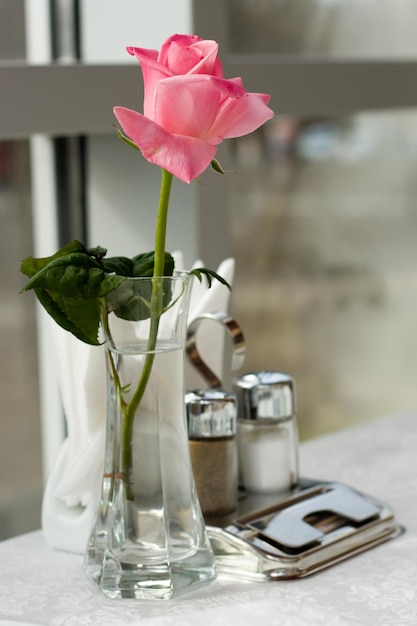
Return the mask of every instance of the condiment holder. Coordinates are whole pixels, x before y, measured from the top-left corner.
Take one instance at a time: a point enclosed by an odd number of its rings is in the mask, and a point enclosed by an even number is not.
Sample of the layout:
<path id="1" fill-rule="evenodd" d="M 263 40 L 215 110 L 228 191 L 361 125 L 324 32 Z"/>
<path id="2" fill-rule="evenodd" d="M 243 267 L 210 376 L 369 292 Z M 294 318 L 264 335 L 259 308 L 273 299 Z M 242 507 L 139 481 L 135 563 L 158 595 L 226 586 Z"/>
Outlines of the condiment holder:
<path id="1" fill-rule="evenodd" d="M 185 398 L 191 458 L 196 487 L 201 507 L 206 519 L 230 514 L 236 510 L 238 481 L 237 474 L 236 420 L 237 416 L 236 398 L 233 394 L 220 390 L 200 390 L 186 393 Z"/>
<path id="2" fill-rule="evenodd" d="M 193 366 L 200 374 L 206 382 L 208 387 L 214 389 L 218 389 L 229 386 L 221 381 L 218 376 L 202 358 L 198 349 L 197 343 L 199 327 L 204 323 L 210 322 L 214 322 L 221 325 L 228 333 L 231 340 L 232 350 L 230 358 L 230 363 L 227 362 L 224 376 L 228 376 L 230 373 L 238 371 L 242 366 L 244 361 L 246 349 L 244 336 L 241 328 L 235 319 L 227 313 L 219 311 L 215 311 L 202 314 L 194 319 L 189 325 L 187 330 L 186 351 L 189 360 Z"/>
<path id="3" fill-rule="evenodd" d="M 276 581 L 303 577 L 312 574 L 401 534 L 403 530 L 396 521 L 393 511 L 387 504 L 341 483 L 310 480 L 299 478 L 295 386 L 292 376 L 280 372 L 264 371 L 246 374 L 235 379 L 232 393 L 223 390 L 221 381 L 201 358 L 197 346 L 197 328 L 206 319 L 223 324 L 232 338 L 233 351 L 230 371 L 236 371 L 243 363 L 245 347 L 242 331 L 234 319 L 224 313 L 215 312 L 200 316 L 189 326 L 186 350 L 190 360 L 207 382 L 209 389 L 186 392 L 186 404 L 190 449 L 196 486 L 219 571 L 245 580 L 262 581 Z M 240 490 L 237 489 L 238 463 Z"/>
<path id="4" fill-rule="evenodd" d="M 247 491 L 257 493 L 277 493 L 288 490 L 296 485 L 299 479 L 298 462 L 298 433 L 296 419 L 295 383 L 292 377 L 284 373 L 272 371 L 262 371 L 241 376 L 236 379 L 234 387 L 238 405 L 238 421 L 237 434 L 240 484 Z"/>

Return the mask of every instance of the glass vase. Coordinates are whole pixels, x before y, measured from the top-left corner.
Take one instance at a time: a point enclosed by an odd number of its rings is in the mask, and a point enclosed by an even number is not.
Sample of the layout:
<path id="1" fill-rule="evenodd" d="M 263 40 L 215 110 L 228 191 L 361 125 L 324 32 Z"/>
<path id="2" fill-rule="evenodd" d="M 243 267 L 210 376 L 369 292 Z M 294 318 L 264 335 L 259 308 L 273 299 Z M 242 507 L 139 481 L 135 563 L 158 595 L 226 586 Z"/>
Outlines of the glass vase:
<path id="1" fill-rule="evenodd" d="M 87 575 L 111 598 L 165 599 L 210 582 L 216 575 L 215 562 L 198 501 L 192 473 L 185 414 L 183 363 L 191 278 L 185 273 L 167 278 L 128 278 L 103 301 L 102 325 L 105 333 L 107 366 L 107 427 L 104 471 L 97 517 L 90 536 L 84 566 Z"/>

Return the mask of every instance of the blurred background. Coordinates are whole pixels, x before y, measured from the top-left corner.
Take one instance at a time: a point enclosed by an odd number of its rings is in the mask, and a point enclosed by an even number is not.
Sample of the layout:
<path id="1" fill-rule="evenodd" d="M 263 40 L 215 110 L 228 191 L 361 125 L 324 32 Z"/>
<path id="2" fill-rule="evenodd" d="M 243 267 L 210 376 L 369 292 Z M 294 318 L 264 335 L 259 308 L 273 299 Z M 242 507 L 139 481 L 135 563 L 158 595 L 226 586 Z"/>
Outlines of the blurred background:
<path id="1" fill-rule="evenodd" d="M 161 41 L 173 32 L 194 32 L 219 41 L 226 75 L 231 76 L 236 66 L 248 71 L 248 90 L 257 67 L 264 78 L 260 90 L 273 94 L 271 106 L 279 113 L 261 131 L 229 143 L 222 154 L 224 167 L 234 171 L 225 178 L 206 173 L 202 188 L 175 185 L 168 248 L 183 249 L 188 264 L 200 255 L 211 266 L 228 255 L 237 259 L 231 308 L 247 337 L 247 359 L 243 370 L 276 369 L 293 374 L 297 384 L 299 429 L 302 440 L 416 406 L 417 298 L 417 101 L 406 80 L 394 83 L 398 99 L 378 95 L 379 83 L 371 105 L 356 92 L 356 76 L 373 62 L 383 83 L 411 68 L 417 69 L 417 4 L 411 0 L 217 0 L 207 9 L 202 1 L 183 0 L 173 9 L 168 0 L 157 0 L 151 10 L 144 1 L 123 0 L 103 6 L 99 1 L 0 0 L 0 68 L 48 65 L 107 65 L 109 81 L 120 64 L 129 63 L 123 48 L 128 44 L 159 48 Z M 29 130 L 9 132 L 3 114 L 0 143 L 0 540 L 39 527 L 42 489 L 65 429 L 44 322 L 31 295 L 18 295 L 24 281 L 18 270 L 21 259 L 31 254 L 46 255 L 73 238 L 109 247 L 112 254 L 140 252 L 153 228 L 152 190 L 158 188 L 159 176 L 148 164 L 135 162 L 109 129 L 62 133 L 26 123 Z M 334 69 L 346 72 L 351 104 L 345 108 L 335 105 Z M 303 90 L 291 78 L 293 70 L 306 72 L 319 66 L 322 78 L 319 89 L 312 79 Z M 45 107 L 52 106 L 54 83 L 45 95 Z M 275 73 L 283 69 L 287 78 L 282 89 Z M 123 24 L 116 26 L 113 18 L 123 10 Z M 141 171 L 147 182 L 138 183 Z"/>

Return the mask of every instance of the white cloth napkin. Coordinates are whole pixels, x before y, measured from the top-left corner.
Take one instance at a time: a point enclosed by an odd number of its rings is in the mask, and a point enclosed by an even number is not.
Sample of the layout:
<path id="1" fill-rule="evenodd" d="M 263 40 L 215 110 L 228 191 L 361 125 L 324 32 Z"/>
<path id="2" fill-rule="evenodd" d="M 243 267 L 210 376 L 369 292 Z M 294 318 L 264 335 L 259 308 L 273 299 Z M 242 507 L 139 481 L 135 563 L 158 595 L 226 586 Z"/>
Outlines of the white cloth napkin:
<path id="1" fill-rule="evenodd" d="M 42 527 L 47 543 L 55 548 L 80 553 L 84 552 L 96 510 L 102 471 L 105 440 L 106 394 L 104 348 L 86 345 L 55 324 L 51 322 L 57 360 L 57 374 L 67 426 L 67 436 L 62 445 L 44 491 L 42 511 Z M 214 280 L 209 290 L 205 278 L 201 284 L 196 278 L 193 283 L 189 315 L 189 323 L 203 313 L 218 311 L 228 312 L 230 293 L 225 286 Z M 209 322 L 204 324 L 198 339 L 198 345 L 201 356 L 221 380 L 223 375 L 224 330 L 218 325 Z M 188 390 L 207 385 L 190 364 L 186 362 L 185 377 L 185 386 Z M 234 260 L 230 258 L 221 263 L 217 272 L 231 284 L 234 273 Z M 176 269 L 184 269 L 182 254 L 178 251 L 174 256 Z M 197 261 L 193 267 L 202 267 L 204 263 Z"/>
<path id="2" fill-rule="evenodd" d="M 252 626 L 256 623 L 268 626 L 370 626 L 369 623 L 348 618 L 329 611 L 320 609 L 316 607 L 304 606 L 298 603 L 279 599 L 258 599 L 254 601 L 243 601 L 238 604 L 230 602 L 228 606 L 223 605 L 216 607 L 209 606 L 195 610 L 186 610 L 177 608 L 177 612 L 169 612 L 165 615 L 156 615 L 135 619 L 131 616 L 129 620 L 122 616 L 118 619 L 113 612 L 107 618 L 105 607 L 101 611 L 101 615 L 99 619 L 87 617 L 81 623 L 87 624 L 105 626 L 194 626 L 198 623 L 202 626 Z M 39 626 L 39 624 L 9 620 L 0 620 L 0 626 Z"/>
<path id="3" fill-rule="evenodd" d="M 273 599 L 258 599 L 254 601 L 243 601 L 238 604 L 231 602 L 228 606 L 208 607 L 203 610 L 193 610 L 188 612 L 174 613 L 147 618 L 129 623 L 129 626 L 138 626 L 148 624 L 152 626 L 192 626 L 199 624 L 206 626 L 252 626 L 256 624 L 263 624 L 267 626 L 370 626 L 364 622 L 347 618 L 326 610 L 322 610 L 316 607 L 302 606 L 289 600 Z"/>

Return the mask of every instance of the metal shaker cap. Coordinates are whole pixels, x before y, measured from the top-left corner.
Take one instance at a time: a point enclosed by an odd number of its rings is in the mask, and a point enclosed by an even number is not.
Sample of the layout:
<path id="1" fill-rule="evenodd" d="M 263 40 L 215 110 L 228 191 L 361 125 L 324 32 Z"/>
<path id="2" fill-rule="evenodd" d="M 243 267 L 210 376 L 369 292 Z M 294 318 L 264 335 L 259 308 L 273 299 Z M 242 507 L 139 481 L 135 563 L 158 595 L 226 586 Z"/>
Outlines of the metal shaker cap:
<path id="1" fill-rule="evenodd" d="M 190 391 L 185 394 L 185 400 L 188 428 L 189 438 L 210 438 L 229 437 L 235 435 L 237 426 L 237 408 L 236 397 L 234 394 L 219 390 L 208 389 L 210 390 L 200 390 Z"/>
<path id="2" fill-rule="evenodd" d="M 295 384 L 293 378 L 287 374 L 273 371 L 262 371 L 244 375 L 235 379 L 234 389 L 237 397 L 239 418 L 249 420 L 257 420 L 268 421 L 273 420 L 280 421 L 284 421 L 291 418 L 295 413 Z"/>

